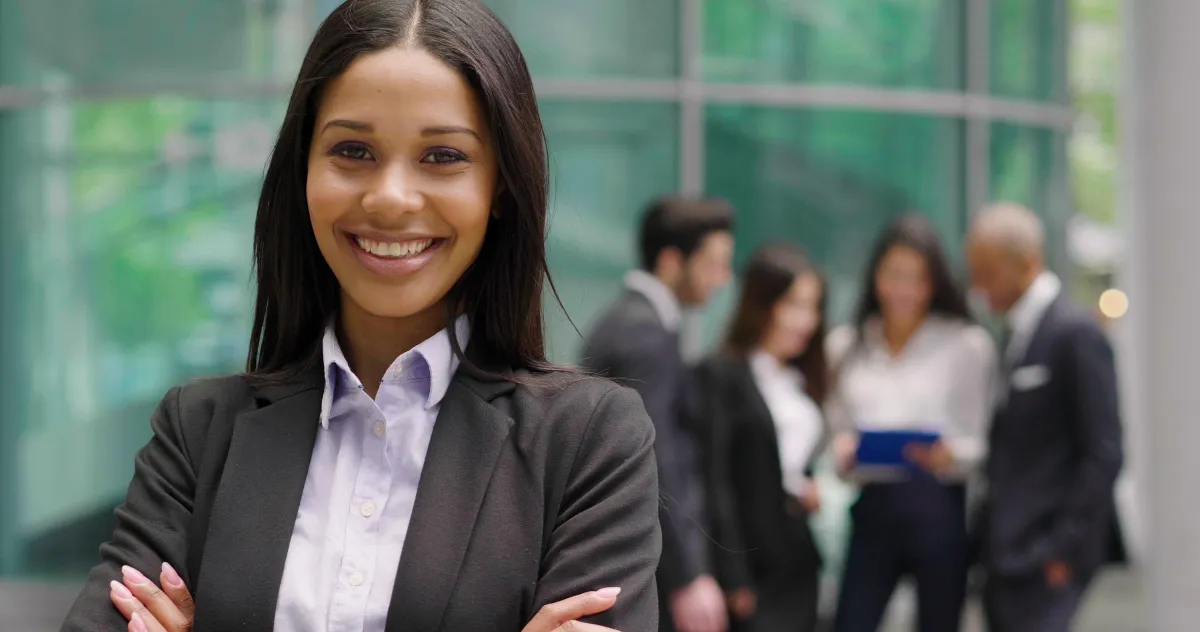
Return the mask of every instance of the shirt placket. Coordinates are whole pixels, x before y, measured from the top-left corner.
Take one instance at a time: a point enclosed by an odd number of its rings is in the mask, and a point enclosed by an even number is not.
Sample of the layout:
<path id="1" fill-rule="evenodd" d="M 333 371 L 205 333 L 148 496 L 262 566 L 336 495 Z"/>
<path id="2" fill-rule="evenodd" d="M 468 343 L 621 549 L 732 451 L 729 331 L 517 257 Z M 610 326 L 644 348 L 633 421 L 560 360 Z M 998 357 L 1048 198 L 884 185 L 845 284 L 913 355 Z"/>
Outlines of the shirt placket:
<path id="1" fill-rule="evenodd" d="M 373 417 L 367 420 L 369 430 L 363 433 L 362 460 L 355 483 L 348 512 L 345 539 L 346 543 L 330 609 L 330 632 L 359 632 L 363 631 L 371 590 L 375 577 L 375 563 L 381 516 L 388 499 L 392 474 L 387 452 L 387 421 L 379 407 L 372 402 Z"/>

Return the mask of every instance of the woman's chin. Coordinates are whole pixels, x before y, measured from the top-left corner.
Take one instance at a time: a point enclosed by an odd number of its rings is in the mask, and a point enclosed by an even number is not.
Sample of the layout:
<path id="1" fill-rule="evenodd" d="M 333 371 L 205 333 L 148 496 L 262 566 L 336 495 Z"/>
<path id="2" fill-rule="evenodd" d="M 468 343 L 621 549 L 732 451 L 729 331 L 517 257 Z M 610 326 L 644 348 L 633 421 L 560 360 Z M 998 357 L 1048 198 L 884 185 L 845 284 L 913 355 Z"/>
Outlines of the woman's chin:
<path id="1" fill-rule="evenodd" d="M 368 293 L 368 296 L 356 297 L 351 293 L 348 298 L 359 310 L 374 318 L 394 320 L 405 320 L 417 317 L 426 317 L 444 320 L 446 313 L 444 297 L 431 295 L 427 297 L 411 296 L 417 292 L 404 292 L 410 295 L 388 300 L 384 300 L 376 293 Z M 397 293 L 397 289 L 390 292 Z"/>

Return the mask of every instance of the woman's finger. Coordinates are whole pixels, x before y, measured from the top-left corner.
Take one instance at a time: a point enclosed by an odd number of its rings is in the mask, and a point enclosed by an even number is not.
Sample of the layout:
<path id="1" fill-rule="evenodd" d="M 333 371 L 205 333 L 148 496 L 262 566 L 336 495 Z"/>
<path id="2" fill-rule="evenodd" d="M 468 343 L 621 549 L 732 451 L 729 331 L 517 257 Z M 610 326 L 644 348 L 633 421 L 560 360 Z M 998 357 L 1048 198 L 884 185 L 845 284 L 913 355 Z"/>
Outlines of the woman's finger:
<path id="1" fill-rule="evenodd" d="M 163 590 L 185 617 L 190 621 L 194 618 L 195 605 L 190 592 L 181 578 L 171 565 L 164 561 L 160 577 L 160 582 Z"/>
<path id="2" fill-rule="evenodd" d="M 144 606 L 132 593 L 128 588 L 121 583 L 113 580 L 110 584 L 110 599 L 121 614 L 128 620 L 132 620 L 133 616 L 136 612 L 141 612 L 148 613 Z"/>
<path id="3" fill-rule="evenodd" d="M 524 627 L 522 632 L 554 632 L 571 630 L 592 632 L 608 629 L 576 622 L 580 618 L 606 611 L 614 605 L 620 588 L 605 588 L 599 590 L 581 594 L 564 600 L 543 606 L 528 624 Z M 586 625 L 592 626 L 590 628 L 580 627 Z M 561 627 L 569 623 L 569 627 Z"/>
<path id="4" fill-rule="evenodd" d="M 123 566 L 122 571 L 124 584 L 140 602 L 144 604 L 150 615 L 165 630 L 169 632 L 182 632 L 191 629 L 191 618 L 184 615 L 167 594 L 140 572 L 129 566 Z M 155 632 L 154 628 L 147 622 L 150 632 Z"/>
<path id="5" fill-rule="evenodd" d="M 133 615 L 128 626 L 128 632 L 167 632 L 151 615 L 138 612 Z"/>
<path id="6" fill-rule="evenodd" d="M 110 599 L 125 618 L 129 621 L 126 629 L 130 632 L 166 632 L 162 626 L 155 620 L 153 616 L 137 598 L 130 592 L 128 588 L 119 582 L 114 581 L 110 583 Z"/>
<path id="7" fill-rule="evenodd" d="M 552 630 L 552 632 L 619 632 L 610 628 L 592 624 L 584 623 L 576 621 L 569 621 Z"/>

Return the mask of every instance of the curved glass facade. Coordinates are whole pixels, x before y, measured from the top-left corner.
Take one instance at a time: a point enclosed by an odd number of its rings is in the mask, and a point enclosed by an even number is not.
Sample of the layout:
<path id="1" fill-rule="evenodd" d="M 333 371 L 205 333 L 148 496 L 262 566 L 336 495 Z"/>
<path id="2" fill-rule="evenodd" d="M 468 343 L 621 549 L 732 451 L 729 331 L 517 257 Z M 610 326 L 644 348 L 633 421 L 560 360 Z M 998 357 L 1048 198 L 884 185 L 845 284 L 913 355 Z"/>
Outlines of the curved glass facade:
<path id="1" fill-rule="evenodd" d="M 5 258 L 0 278 L 5 416 L 0 417 L 0 575 L 77 577 L 91 562 L 131 473 L 133 452 L 147 439 L 149 413 L 168 388 L 189 378 L 240 369 L 248 334 L 250 237 L 262 168 L 308 36 L 333 3 L 326 0 L 190 0 L 165 5 L 154 0 L 0 0 L 0 233 Z M 552 268 L 573 324 L 552 309 L 552 346 L 557 360 L 572 360 L 597 308 L 617 292 L 621 275 L 632 265 L 635 221 L 649 197 L 683 189 L 728 197 L 740 211 L 738 237 L 741 256 L 764 239 L 791 239 L 809 248 L 830 273 L 835 319 L 847 314 L 858 286 L 864 250 L 879 227 L 900 211 L 926 212 L 956 250 L 969 209 L 991 198 L 1017 199 L 1045 214 L 1060 245 L 1070 202 L 1064 162 L 1066 10 L 1056 0 L 488 0 L 520 40 L 538 83 L 553 164 Z M 729 291 L 703 321 L 701 342 L 711 340 L 726 318 Z M 841 528 L 835 516 L 824 520 L 827 537 L 836 540 Z"/>

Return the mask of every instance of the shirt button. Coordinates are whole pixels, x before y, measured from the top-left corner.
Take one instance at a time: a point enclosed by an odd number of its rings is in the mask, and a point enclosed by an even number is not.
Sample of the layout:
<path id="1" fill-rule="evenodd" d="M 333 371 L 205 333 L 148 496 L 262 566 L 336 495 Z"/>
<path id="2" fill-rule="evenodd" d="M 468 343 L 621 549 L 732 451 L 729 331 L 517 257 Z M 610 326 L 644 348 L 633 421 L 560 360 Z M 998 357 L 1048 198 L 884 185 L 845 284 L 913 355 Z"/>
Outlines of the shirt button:
<path id="1" fill-rule="evenodd" d="M 348 577 L 348 582 L 352 587 L 356 587 L 360 586 L 364 583 L 365 579 L 364 575 L 360 572 L 355 572 Z"/>
<path id="2" fill-rule="evenodd" d="M 373 431 L 375 435 L 379 438 L 383 438 L 386 433 L 386 425 L 381 421 L 376 421 L 373 427 Z"/>
<path id="3" fill-rule="evenodd" d="M 363 517 L 369 518 L 374 514 L 376 509 L 376 505 L 372 502 L 368 501 L 363 504 L 360 508 L 360 512 Z"/>

